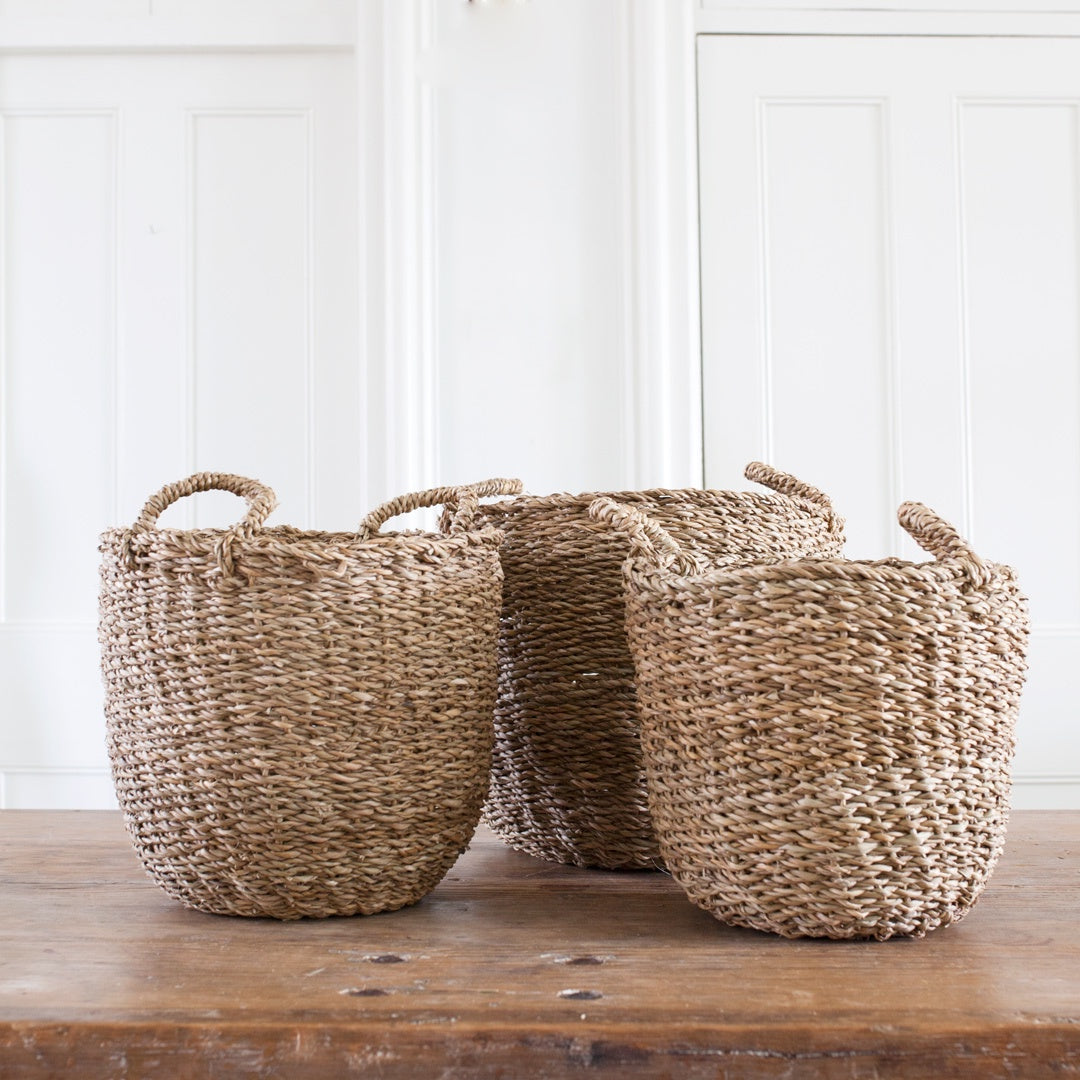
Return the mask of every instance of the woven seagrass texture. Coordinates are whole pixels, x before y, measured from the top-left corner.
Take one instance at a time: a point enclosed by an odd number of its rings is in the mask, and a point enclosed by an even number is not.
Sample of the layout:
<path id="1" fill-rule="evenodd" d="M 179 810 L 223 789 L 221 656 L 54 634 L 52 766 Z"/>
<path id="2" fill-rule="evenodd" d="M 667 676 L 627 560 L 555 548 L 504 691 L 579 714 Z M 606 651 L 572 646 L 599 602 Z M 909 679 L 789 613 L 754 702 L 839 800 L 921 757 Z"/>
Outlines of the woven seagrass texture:
<path id="1" fill-rule="evenodd" d="M 1014 727 L 1026 668 L 1027 608 L 1011 568 L 981 561 L 948 525 L 923 505 L 901 506 L 900 521 L 936 562 L 801 560 L 689 573 L 638 531 L 634 557 L 626 563 L 627 625 L 637 672 L 650 803 L 665 862 L 692 901 L 723 921 L 789 936 L 842 938 L 920 935 L 962 918 L 975 902 L 1002 850 L 1008 818 Z M 642 523 L 634 509 L 606 501 L 593 505 L 593 516 L 633 533 Z"/>
<path id="2" fill-rule="evenodd" d="M 505 575 L 499 653 L 499 684 L 491 790 L 485 812 L 486 823 L 514 848 L 552 861 L 609 868 L 641 868 L 659 865 L 660 855 L 649 814 L 635 700 L 634 669 L 623 625 L 622 565 L 630 546 L 625 536 L 590 522 L 587 510 L 595 494 L 524 497 L 481 507 L 481 516 L 504 533 L 500 553 Z M 844 525 L 823 493 L 765 465 L 752 464 L 745 475 L 774 489 L 769 492 L 662 490 L 618 493 L 612 497 L 645 510 L 693 556 L 709 563 L 719 558 L 750 562 L 764 557 L 836 554 L 842 543 Z"/>
<path id="3" fill-rule="evenodd" d="M 490 767 L 501 574 L 494 529 L 472 527 L 476 494 L 443 489 L 398 500 L 396 512 L 445 501 L 455 513 L 449 534 L 376 533 L 385 516 L 367 520 L 359 533 L 324 533 L 261 525 L 276 501 L 271 491 L 253 480 L 206 472 L 161 489 L 132 528 L 105 532 L 101 543 L 100 646 L 106 694 L 107 740 L 116 792 L 138 855 L 151 876 L 176 900 L 208 912 L 287 919 L 377 912 L 414 903 L 435 886 L 467 844 L 479 819 Z M 249 515 L 233 529 L 158 529 L 157 514 L 181 496 L 211 489 L 230 490 L 249 499 Z"/>

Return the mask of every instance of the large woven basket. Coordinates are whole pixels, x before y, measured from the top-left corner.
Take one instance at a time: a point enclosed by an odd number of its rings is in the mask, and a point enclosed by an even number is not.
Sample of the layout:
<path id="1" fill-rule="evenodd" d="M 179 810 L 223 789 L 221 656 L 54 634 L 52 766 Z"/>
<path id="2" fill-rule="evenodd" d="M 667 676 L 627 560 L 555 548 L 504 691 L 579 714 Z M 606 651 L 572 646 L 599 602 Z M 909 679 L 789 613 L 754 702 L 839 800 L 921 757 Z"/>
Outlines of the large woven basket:
<path id="1" fill-rule="evenodd" d="M 207 912 L 286 919 L 378 912 L 414 903 L 432 889 L 467 845 L 479 818 L 488 783 L 496 677 L 496 641 L 501 578 L 495 529 L 474 527 L 475 493 L 441 488 L 397 501 L 392 511 L 446 502 L 454 512 L 446 534 L 378 534 L 389 513 L 367 519 L 358 533 L 322 533 L 262 525 L 277 500 L 258 481 L 205 472 L 165 487 L 149 500 L 133 527 L 106 532 L 102 539 L 100 634 L 109 752 L 116 792 L 138 854 L 150 875 L 176 900 Z M 249 501 L 247 517 L 231 529 L 158 529 L 158 514 L 180 497 L 213 488 L 233 492 Z"/>
<path id="2" fill-rule="evenodd" d="M 590 522 L 587 511 L 596 494 L 521 497 L 481 507 L 481 516 L 505 535 L 500 551 L 505 576 L 499 652 L 499 684 L 491 791 L 484 816 L 494 831 L 514 848 L 552 861 L 609 868 L 642 868 L 660 865 L 660 856 L 648 809 L 635 700 L 633 664 L 623 626 L 622 564 L 630 547 L 626 537 Z M 757 463 L 747 467 L 746 477 L 774 489 L 769 492 L 662 490 L 617 493 L 610 497 L 647 511 L 686 546 L 706 557 L 751 562 L 767 557 L 836 554 L 843 541 L 843 523 L 823 493 L 779 471 Z"/>
<path id="3" fill-rule="evenodd" d="M 704 568 L 677 540 L 633 508 L 602 500 L 591 511 L 634 537 L 634 555 L 626 565 L 627 625 L 636 664 L 650 802 L 665 862 L 692 901 L 725 922 L 791 936 L 842 938 L 921 934 L 964 917 L 982 890 L 1002 850 L 1008 816 L 1014 727 L 1026 667 L 1027 609 L 1011 568 L 985 562 L 940 518 L 921 504 L 905 503 L 898 518 L 936 562 L 800 560 L 743 568 Z"/>

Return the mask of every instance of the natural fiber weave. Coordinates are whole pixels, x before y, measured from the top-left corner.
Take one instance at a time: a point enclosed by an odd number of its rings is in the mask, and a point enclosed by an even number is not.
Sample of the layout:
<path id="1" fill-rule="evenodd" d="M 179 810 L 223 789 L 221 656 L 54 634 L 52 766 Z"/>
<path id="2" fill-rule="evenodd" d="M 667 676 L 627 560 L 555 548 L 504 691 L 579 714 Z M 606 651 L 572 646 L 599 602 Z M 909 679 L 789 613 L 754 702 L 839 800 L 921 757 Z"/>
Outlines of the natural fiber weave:
<path id="1" fill-rule="evenodd" d="M 1028 612 L 1011 568 L 982 561 L 945 522 L 924 506 L 909 502 L 900 508 L 900 521 L 937 562 L 803 560 L 702 572 L 653 543 L 637 510 L 605 500 L 593 504 L 592 514 L 635 536 L 634 557 L 626 564 L 627 624 L 636 665 L 650 803 L 665 861 L 692 901 L 725 922 L 790 936 L 863 937 L 917 936 L 962 918 L 975 902 L 1002 851 L 1008 815 L 1014 727 L 1025 671 Z"/>
<path id="2" fill-rule="evenodd" d="M 116 792 L 137 852 L 150 875 L 177 901 L 208 912 L 284 919 L 377 912 L 414 903 L 435 886 L 468 843 L 479 817 L 488 782 L 496 674 L 495 653 L 501 577 L 495 529 L 473 527 L 476 493 L 444 488 L 395 501 L 393 513 L 446 501 L 455 511 L 449 534 L 376 534 L 384 516 L 369 517 L 357 535 L 262 527 L 276 500 L 258 481 L 207 472 L 164 488 L 149 500 L 134 527 L 103 534 L 100 629 L 109 752 Z M 173 500 L 209 488 L 236 492 L 251 504 L 245 520 L 229 530 L 156 528 L 157 517 Z"/>
<path id="3" fill-rule="evenodd" d="M 596 494 L 525 497 L 481 507 L 481 516 L 505 534 L 500 553 L 505 575 L 499 656 L 499 685 L 491 791 L 484 816 L 493 830 L 514 848 L 552 861 L 611 868 L 639 868 L 659 865 L 660 857 L 648 810 L 634 689 L 634 669 L 623 626 L 622 564 L 630 547 L 625 537 L 589 522 L 588 509 Z M 835 554 L 841 546 L 843 524 L 826 497 L 812 487 L 764 465 L 751 464 L 746 477 L 775 489 L 768 493 L 685 490 L 618 493 L 612 497 L 647 511 L 685 547 L 711 561 L 721 557 L 746 562 L 781 555 Z"/>

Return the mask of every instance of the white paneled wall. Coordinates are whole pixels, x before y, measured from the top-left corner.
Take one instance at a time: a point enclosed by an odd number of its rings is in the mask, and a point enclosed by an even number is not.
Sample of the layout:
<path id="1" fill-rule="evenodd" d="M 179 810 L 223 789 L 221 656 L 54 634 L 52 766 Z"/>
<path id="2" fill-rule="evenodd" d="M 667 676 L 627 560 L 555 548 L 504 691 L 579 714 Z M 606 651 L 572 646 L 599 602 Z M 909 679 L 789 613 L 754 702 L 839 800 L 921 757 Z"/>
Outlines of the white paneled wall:
<path id="1" fill-rule="evenodd" d="M 374 503 L 407 489 L 501 473 L 521 475 L 533 490 L 701 482 L 692 210 L 691 13 L 641 0 L 488 5 L 432 0 L 0 0 L 0 113 L 3 119 L 3 394 L 0 484 L 0 806 L 110 805 L 95 638 L 97 535 L 107 525 L 133 520 L 145 498 L 163 483 L 204 467 L 259 476 L 279 492 L 278 522 L 347 529 Z M 166 511 L 164 523 L 218 525 L 236 519 L 237 499 L 209 493 Z"/>
<path id="2" fill-rule="evenodd" d="M 471 4 L 456 0 L 386 4 L 382 28 L 387 43 L 384 110 L 378 119 L 385 157 L 381 192 L 388 216 L 380 234 L 388 283 L 370 350 L 394 359 L 371 370 L 376 400 L 386 402 L 384 439 L 393 479 L 373 473 L 375 491 L 497 474 L 521 476 L 530 491 L 544 491 L 701 482 L 700 408 L 692 206 L 692 40 L 689 4 L 659 5 L 653 0 L 546 0 L 542 3 Z"/>
<path id="3" fill-rule="evenodd" d="M 49 801 L 107 798 L 96 709 L 83 725 L 68 724 L 71 705 L 98 704 L 93 624 L 94 525 L 107 520 L 114 509 L 116 377 L 118 120 L 114 109 L 87 109 L 78 100 L 3 110 L 3 334 L 0 345 L 0 680 L 4 695 L 4 722 L 0 727 L 1 795 L 10 806 L 35 797 L 38 783 L 52 784 Z"/>
<path id="4" fill-rule="evenodd" d="M 831 491 L 850 520 L 854 554 L 913 553 L 892 520 L 900 498 L 919 497 L 953 517 L 987 555 L 1016 562 L 1032 597 L 1036 629 L 1018 762 L 1021 804 L 1080 803 L 1080 746 L 1076 733 L 1080 632 L 1080 362 L 1079 266 L 1080 14 L 1065 0 L 1026 13 L 1005 2 L 883 2 L 870 10 L 808 0 L 752 5 L 719 0 L 544 0 L 482 4 L 455 0 L 0 0 L 0 230 L 0 806 L 109 805 L 95 638 L 97 532 L 133 517 L 150 491 L 199 467 L 251 473 L 274 485 L 282 500 L 275 521 L 348 528 L 373 503 L 404 490 L 498 473 L 520 475 L 533 491 L 701 483 L 741 486 L 745 461 L 761 456 Z M 168 511 L 173 523 L 224 524 L 237 514 L 236 499 L 205 496 Z"/>
<path id="5" fill-rule="evenodd" d="M 622 280 L 612 253 L 619 252 L 627 191 L 618 116 L 613 109 L 581 109 L 596 85 L 616 88 L 619 42 L 616 5 L 555 0 L 564 18 L 554 20 L 536 4 L 516 17 L 489 19 L 484 34 L 473 33 L 474 14 L 465 4 L 440 4 L 431 47 L 441 63 L 430 84 L 436 195 L 439 200 L 433 266 L 437 303 L 435 318 L 439 392 L 438 459 L 447 475 L 465 477 L 491 472 L 520 475 L 533 490 L 610 488 L 628 482 L 628 411 L 622 395 L 626 351 L 620 311 Z M 577 33 L 568 37 L 561 28 L 572 6 Z M 573 171 L 551 169 L 556 161 L 574 161 Z M 515 416 L 516 438 L 507 433 L 506 416 Z M 566 392 L 552 396 L 549 389 L 560 384 Z"/>
<path id="6" fill-rule="evenodd" d="M 737 36 L 709 35 L 699 44 L 706 478 L 710 484 L 732 483 L 746 458 L 761 455 L 830 491 L 849 520 L 850 553 L 872 557 L 917 551 L 895 526 L 895 508 L 903 498 L 925 501 L 955 522 L 985 556 L 1015 564 L 1032 602 L 1031 682 L 1022 707 L 1016 767 L 1019 805 L 1076 804 L 1080 790 L 1080 411 L 1080 39 Z"/>
<path id="7" fill-rule="evenodd" d="M 109 806 L 96 636 L 97 536 L 103 527 L 134 519 L 144 498 L 163 483 L 202 468 L 251 473 L 270 481 L 281 498 L 280 520 L 348 527 L 365 509 L 358 341 L 356 83 L 351 47 L 293 50 L 277 45 L 254 53 L 218 50 L 103 54 L 27 49 L 1 56 L 0 109 L 2 124 L 3 331 L 0 349 L 0 805 Z M 241 511 L 237 500 L 225 496 L 191 500 L 171 512 L 173 522 L 226 523 Z"/>
<path id="8" fill-rule="evenodd" d="M 111 509 L 115 473 L 114 400 L 116 380 L 117 116 L 107 111 L 81 111 L 73 106 L 5 111 L 4 120 L 4 242 L 3 495 L 4 547 L 0 583 L 4 619 L 15 623 L 72 622 L 82 613 L 83 581 L 94 574 L 94 551 L 71 550 L 70 529 L 80 521 L 101 520 Z"/>

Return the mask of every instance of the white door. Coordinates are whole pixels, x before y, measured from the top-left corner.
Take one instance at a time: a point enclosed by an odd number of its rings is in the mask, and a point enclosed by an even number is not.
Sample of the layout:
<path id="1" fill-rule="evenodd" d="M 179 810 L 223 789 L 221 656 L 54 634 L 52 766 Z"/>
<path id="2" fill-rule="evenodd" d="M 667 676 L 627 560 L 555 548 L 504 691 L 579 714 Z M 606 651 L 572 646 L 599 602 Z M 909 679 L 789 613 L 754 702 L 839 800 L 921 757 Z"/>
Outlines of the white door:
<path id="1" fill-rule="evenodd" d="M 0 314 L 0 805 L 109 805 L 112 789 L 106 770 L 96 638 L 97 536 L 105 526 L 132 522 L 144 499 L 162 483 L 201 468 L 253 473 L 273 484 L 282 502 L 277 520 L 351 528 L 365 509 L 358 488 L 363 437 L 357 331 L 355 67 L 351 53 L 212 53 L 193 55 L 159 52 L 136 55 L 64 54 L 4 55 L 0 69 L 2 276 Z M 173 523 L 225 524 L 243 509 L 234 497 L 200 496 L 171 512 Z"/>
<path id="2" fill-rule="evenodd" d="M 752 37 L 715 35 L 699 38 L 699 115 L 706 482 L 712 487 L 736 484 L 744 462 L 759 456 L 829 491 L 849 521 L 850 555 L 916 554 L 895 525 L 895 507 L 907 497 L 926 502 L 955 522 L 983 555 L 1014 564 L 1031 599 L 1034 629 L 1029 686 L 1022 708 L 1017 764 L 1017 805 L 1070 805 L 1080 798 L 1080 277 L 1080 40 L 991 38 Z"/>

